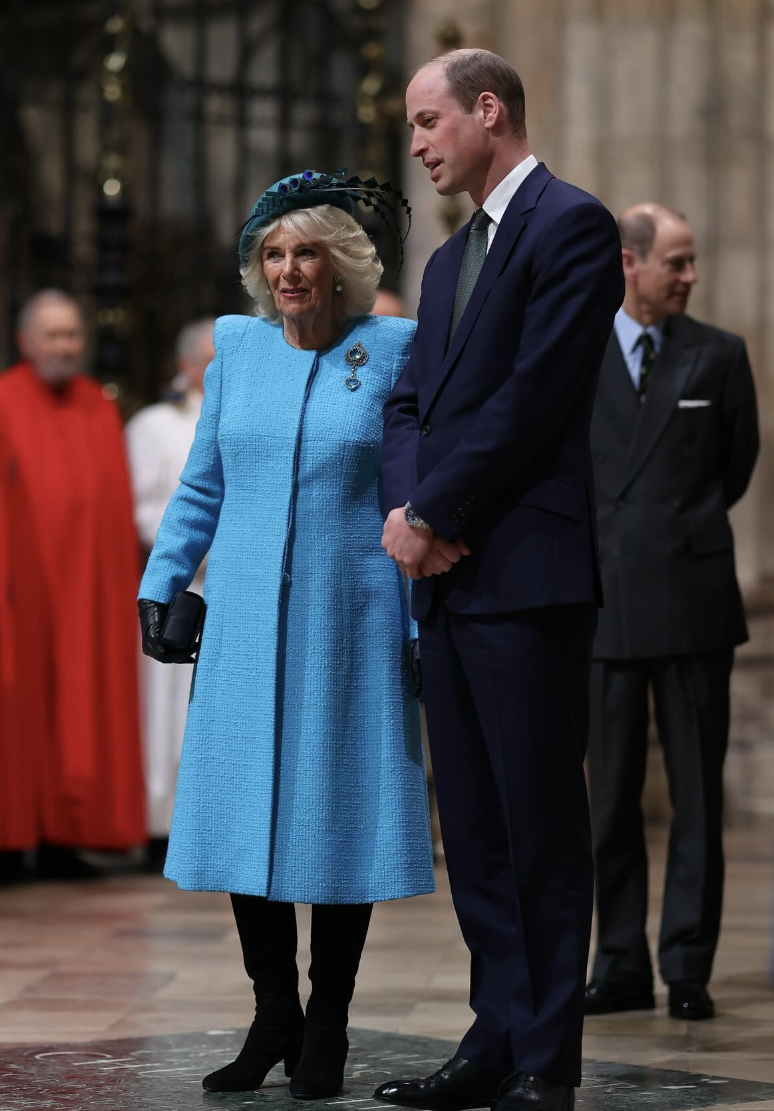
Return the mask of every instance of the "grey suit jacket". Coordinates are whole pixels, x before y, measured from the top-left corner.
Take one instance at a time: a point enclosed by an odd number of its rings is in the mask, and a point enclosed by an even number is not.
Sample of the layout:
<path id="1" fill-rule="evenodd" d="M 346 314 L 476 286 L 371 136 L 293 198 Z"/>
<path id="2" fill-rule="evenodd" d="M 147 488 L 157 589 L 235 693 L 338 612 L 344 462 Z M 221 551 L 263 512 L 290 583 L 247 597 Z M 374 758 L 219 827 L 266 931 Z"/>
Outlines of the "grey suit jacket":
<path id="1" fill-rule="evenodd" d="M 667 319 L 664 345 L 656 363 L 645 402 L 640 405 L 614 332 L 604 356 L 591 431 L 604 603 L 594 649 L 595 658 L 632 659 L 720 651 L 747 640 L 745 617 L 735 572 L 734 543 L 727 512 L 748 486 L 759 445 L 755 389 L 743 339 L 680 314 Z"/>

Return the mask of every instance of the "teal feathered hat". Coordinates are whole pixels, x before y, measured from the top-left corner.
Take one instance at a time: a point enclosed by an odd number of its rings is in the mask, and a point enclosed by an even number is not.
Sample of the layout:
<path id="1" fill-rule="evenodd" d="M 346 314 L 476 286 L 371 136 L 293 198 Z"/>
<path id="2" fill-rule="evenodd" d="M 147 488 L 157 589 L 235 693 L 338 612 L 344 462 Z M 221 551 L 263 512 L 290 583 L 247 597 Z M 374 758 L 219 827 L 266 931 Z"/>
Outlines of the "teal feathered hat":
<path id="1" fill-rule="evenodd" d="M 405 197 L 388 182 L 380 184 L 375 177 L 364 181 L 355 175 L 348 176 L 345 169 L 329 174 L 308 170 L 277 181 L 258 198 L 247 220 L 238 231 L 240 266 L 248 264 L 254 234 L 262 227 L 266 226 L 285 213 L 301 208 L 332 205 L 352 215 L 358 201 L 375 212 L 397 235 L 399 241 L 401 265 L 403 260 L 403 244 L 410 228 L 411 210 Z M 400 234 L 401 208 L 405 213 L 407 224 L 406 234 Z"/>

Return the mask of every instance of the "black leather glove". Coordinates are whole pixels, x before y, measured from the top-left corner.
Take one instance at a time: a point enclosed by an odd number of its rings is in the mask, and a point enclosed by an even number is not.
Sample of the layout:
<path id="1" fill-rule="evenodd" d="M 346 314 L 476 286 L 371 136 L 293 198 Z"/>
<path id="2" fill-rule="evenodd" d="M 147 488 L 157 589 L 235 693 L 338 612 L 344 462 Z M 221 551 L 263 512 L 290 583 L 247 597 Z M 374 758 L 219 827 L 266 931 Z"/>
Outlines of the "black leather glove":
<path id="1" fill-rule="evenodd" d="M 410 675 L 413 692 L 420 702 L 424 702 L 424 697 L 423 678 L 419 645 L 419 641 L 416 637 L 409 641 L 409 653 Z"/>
<path id="2" fill-rule="evenodd" d="M 142 649 L 143 653 L 156 660 L 163 663 L 195 663 L 195 658 L 184 651 L 177 650 L 166 645 L 161 639 L 161 631 L 169 609 L 170 605 L 147 599 L 138 599 L 138 609 L 142 633 Z"/>

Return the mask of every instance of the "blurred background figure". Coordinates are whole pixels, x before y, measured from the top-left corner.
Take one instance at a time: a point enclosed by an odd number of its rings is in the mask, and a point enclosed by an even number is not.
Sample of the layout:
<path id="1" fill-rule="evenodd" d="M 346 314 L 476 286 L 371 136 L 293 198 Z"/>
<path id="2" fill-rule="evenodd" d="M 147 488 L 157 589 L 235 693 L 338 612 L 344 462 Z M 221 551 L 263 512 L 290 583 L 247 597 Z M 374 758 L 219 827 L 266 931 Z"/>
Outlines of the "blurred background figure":
<path id="1" fill-rule="evenodd" d="M 4 420 L 0 416 L 0 883 L 14 883 L 25 879 L 25 851 L 37 845 L 40 796 L 38 778 L 44 756 L 45 722 L 44 708 L 34 679 L 41 674 L 40 660 L 34 668 L 33 661 L 38 650 L 37 639 L 40 628 L 38 577 L 34 568 L 29 526 L 18 464 Z"/>
<path id="2" fill-rule="evenodd" d="M 398 293 L 386 287 L 380 287 L 377 293 L 375 302 L 372 311 L 372 315 L 377 315 L 401 317 L 405 318 L 409 315 L 407 311 L 405 303 Z"/>
<path id="3" fill-rule="evenodd" d="M 669 988 L 669 1011 L 674 1018 L 713 1018 L 715 1008 L 707 990 L 720 928 L 724 870 L 722 844 L 723 768 L 729 733 L 729 684 L 735 646 L 749 639 L 736 575 L 734 542 L 727 511 L 746 491 L 758 452 L 758 426 L 754 385 L 744 339 L 684 315 L 696 277 L 694 237 L 684 217 L 670 209 L 651 203 L 630 208 L 619 219 L 627 290 L 602 367 L 592 430 L 604 599 L 594 648 L 589 765 L 597 882 L 598 942 L 593 978 L 586 991 L 587 1014 L 653 1008 L 653 974 L 645 929 L 648 904 L 648 867 L 641 804 L 645 772 L 651 691 L 673 807 L 658 953 L 660 974 Z"/>
<path id="4" fill-rule="evenodd" d="M 23 841 L 37 846 L 39 875 L 79 877 L 92 871 L 77 850 L 125 850 L 144 841 L 143 796 L 137 701 L 134 595 L 138 571 L 129 479 L 119 413 L 97 383 L 83 375 L 84 325 L 77 303 L 59 290 L 43 290 L 26 302 L 19 315 L 17 340 L 23 359 L 0 376 L 0 421 L 4 427 L 6 495 L 14 504 L 14 531 L 20 530 L 25 548 L 13 552 L 20 595 L 14 616 L 27 642 L 16 652 L 24 699 L 32 700 L 40 714 L 35 729 L 17 728 L 15 776 L 36 804 L 26 811 Z"/>
<path id="5" fill-rule="evenodd" d="M 176 489 L 190 449 L 201 409 L 204 372 L 214 356 L 213 338 L 214 318 L 207 317 L 188 323 L 179 333 L 176 349 L 177 376 L 173 383 L 180 391 L 170 399 L 143 409 L 127 423 L 126 433 L 135 502 L 135 521 L 145 559 L 153 546 L 158 528 L 169 500 Z M 171 820 L 175 786 L 187 712 L 192 670 L 185 667 L 168 667 L 144 655 L 141 661 L 141 706 L 146 784 L 149 868 L 156 870 L 163 868 Z M 204 563 L 188 589 L 202 594 L 204 582 Z"/>

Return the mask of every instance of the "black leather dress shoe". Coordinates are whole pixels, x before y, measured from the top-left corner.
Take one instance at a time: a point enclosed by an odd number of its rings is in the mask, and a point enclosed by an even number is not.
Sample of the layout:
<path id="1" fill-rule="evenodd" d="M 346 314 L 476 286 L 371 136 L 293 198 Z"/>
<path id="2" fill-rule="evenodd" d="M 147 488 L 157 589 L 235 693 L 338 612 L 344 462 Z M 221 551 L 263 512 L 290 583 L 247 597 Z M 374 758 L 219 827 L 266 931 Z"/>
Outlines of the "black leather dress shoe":
<path id="1" fill-rule="evenodd" d="M 374 1092 L 375 1098 L 395 1104 L 432 1111 L 461 1111 L 468 1108 L 491 1107 L 496 1103 L 504 1076 L 457 1056 L 453 1058 L 434 1074 L 424 1079 L 399 1080 L 384 1083 Z"/>
<path id="2" fill-rule="evenodd" d="M 653 1010 L 655 1005 L 652 987 L 616 983 L 599 979 L 592 979 L 586 987 L 584 1007 L 585 1015 L 596 1015 L 635 1010 Z"/>
<path id="3" fill-rule="evenodd" d="M 669 988 L 669 1013 L 672 1018 L 691 1020 L 703 1020 L 715 1017 L 715 1007 L 712 999 L 704 985 L 696 982 L 682 981 L 670 983 Z"/>
<path id="4" fill-rule="evenodd" d="M 551 1083 L 539 1077 L 521 1072 L 508 1080 L 503 1087 L 501 1097 L 496 1105 L 495 1111 L 572 1111 L 575 1101 L 575 1091 L 573 1087 Z"/>

